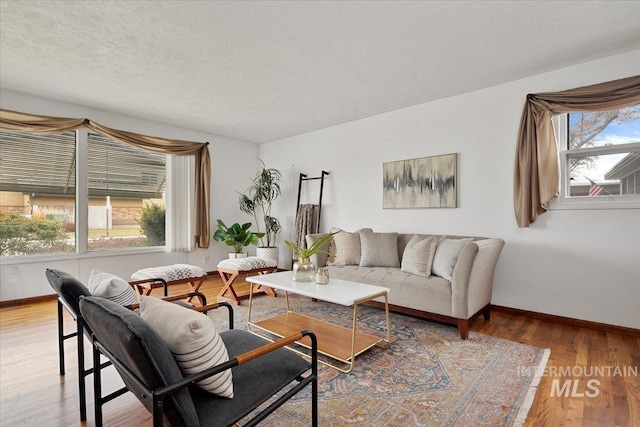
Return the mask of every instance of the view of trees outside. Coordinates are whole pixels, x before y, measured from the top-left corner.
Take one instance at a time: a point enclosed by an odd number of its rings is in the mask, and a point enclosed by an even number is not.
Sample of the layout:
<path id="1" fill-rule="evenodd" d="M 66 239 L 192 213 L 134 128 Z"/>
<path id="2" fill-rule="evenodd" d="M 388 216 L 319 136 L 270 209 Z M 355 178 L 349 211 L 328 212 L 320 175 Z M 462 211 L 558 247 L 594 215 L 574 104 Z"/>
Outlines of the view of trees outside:
<path id="1" fill-rule="evenodd" d="M 568 115 L 568 132 L 567 149 L 576 150 L 594 147 L 603 147 L 631 143 L 640 141 L 640 105 L 637 105 L 617 110 L 582 113 L 572 113 Z M 597 185 L 603 190 L 593 191 L 588 194 L 582 194 L 578 191 L 572 191 L 572 195 L 600 195 L 604 196 L 621 194 L 621 181 L 627 177 L 616 173 L 616 178 L 605 176 L 624 161 L 628 163 L 635 159 L 635 153 L 616 153 L 593 156 L 578 156 L 569 158 L 569 170 L 571 181 L 571 187 L 583 187 L 588 188 Z M 640 159 L 636 159 L 637 165 L 640 169 Z M 636 177 L 630 176 L 634 181 Z M 636 191 L 630 194 L 638 194 Z"/>
<path id="2" fill-rule="evenodd" d="M 12 212 L 0 211 L 0 257 L 32 254 L 71 252 L 75 249 L 75 242 L 69 240 L 63 223 L 55 219 L 34 218 Z"/>
<path id="3" fill-rule="evenodd" d="M 31 135 L 1 131 L 0 136 L 0 257 L 76 252 L 75 132 L 57 135 Z M 102 251 L 138 247 L 165 245 L 165 207 L 164 196 L 166 175 L 165 156 L 141 151 L 97 135 L 90 134 L 88 142 L 88 180 L 89 198 L 86 205 L 88 210 L 88 251 Z"/>
<path id="4" fill-rule="evenodd" d="M 614 144 L 636 142 L 640 136 L 640 105 L 637 105 L 617 110 L 580 113 L 570 113 L 570 127 L 568 145 L 568 149 L 576 149 Z"/>
<path id="5" fill-rule="evenodd" d="M 165 244 L 165 214 L 164 199 L 142 201 L 144 207 L 124 224 L 120 226 L 114 226 L 113 206 L 98 206 L 95 210 L 100 216 L 105 214 L 105 220 L 100 225 L 90 220 L 90 226 L 88 234 L 88 251 L 106 251 L 110 250 L 152 246 L 161 246 Z"/>
<path id="6" fill-rule="evenodd" d="M 90 196 L 95 196 L 95 202 L 90 202 L 88 224 L 89 232 L 88 251 L 99 251 L 137 247 L 164 245 L 164 235 L 159 240 L 152 220 L 161 219 L 162 230 L 164 234 L 164 193 L 166 177 L 166 156 L 142 151 L 100 135 L 89 133 L 88 138 L 88 176 Z"/>
<path id="7" fill-rule="evenodd" d="M 0 210 L 0 257 L 16 256 L 40 254 L 55 254 L 75 251 L 75 223 L 41 215 L 32 216 Z M 138 226 L 111 229 L 101 228 L 96 228 L 89 230 L 88 246 L 90 251 L 101 251 L 135 247 L 160 246 L 165 245 L 165 206 L 152 203 L 143 208 Z"/>

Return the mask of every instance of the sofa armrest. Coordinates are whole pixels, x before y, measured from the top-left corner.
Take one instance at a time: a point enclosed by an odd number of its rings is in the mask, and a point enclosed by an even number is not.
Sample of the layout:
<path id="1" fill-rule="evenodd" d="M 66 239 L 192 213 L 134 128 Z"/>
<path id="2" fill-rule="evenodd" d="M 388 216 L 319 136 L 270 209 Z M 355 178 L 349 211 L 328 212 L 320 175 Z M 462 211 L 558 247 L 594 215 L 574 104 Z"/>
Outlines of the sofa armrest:
<path id="1" fill-rule="evenodd" d="M 466 246 L 461 253 L 454 268 L 451 285 L 452 289 L 452 316 L 461 319 L 467 319 L 491 302 L 494 272 L 499 256 L 504 244 L 502 239 L 492 238 L 494 239 L 483 239 L 475 241 Z"/>

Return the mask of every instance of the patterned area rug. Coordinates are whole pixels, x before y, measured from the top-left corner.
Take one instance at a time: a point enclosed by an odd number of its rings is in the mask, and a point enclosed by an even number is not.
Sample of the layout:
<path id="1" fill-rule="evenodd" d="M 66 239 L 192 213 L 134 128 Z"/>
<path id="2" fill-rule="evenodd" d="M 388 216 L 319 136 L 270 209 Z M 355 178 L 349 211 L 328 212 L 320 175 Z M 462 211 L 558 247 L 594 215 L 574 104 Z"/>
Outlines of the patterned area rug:
<path id="1" fill-rule="evenodd" d="M 357 357 L 354 370 L 347 374 L 319 364 L 319 426 L 516 426 L 524 423 L 540 377 L 535 372 L 542 372 L 549 356 L 549 351 L 477 333 L 471 332 L 468 340 L 461 340 L 456 328 L 398 314 L 390 313 L 392 342 L 391 349 L 375 347 Z M 263 421 L 262 426 L 310 426 L 310 389 L 307 388 Z M 352 309 L 323 302 L 313 302 L 309 298 L 290 296 L 292 310 L 323 319 L 347 327 L 351 327 Z M 382 335 L 384 330 L 384 311 L 366 306 L 359 309 L 358 324 L 361 331 Z M 254 299 L 253 321 L 283 313 L 285 309 L 285 297 L 272 298 L 262 296 Z M 236 327 L 246 329 L 248 300 L 242 306 L 234 307 Z M 224 308 L 211 316 L 222 330 L 226 327 Z"/>

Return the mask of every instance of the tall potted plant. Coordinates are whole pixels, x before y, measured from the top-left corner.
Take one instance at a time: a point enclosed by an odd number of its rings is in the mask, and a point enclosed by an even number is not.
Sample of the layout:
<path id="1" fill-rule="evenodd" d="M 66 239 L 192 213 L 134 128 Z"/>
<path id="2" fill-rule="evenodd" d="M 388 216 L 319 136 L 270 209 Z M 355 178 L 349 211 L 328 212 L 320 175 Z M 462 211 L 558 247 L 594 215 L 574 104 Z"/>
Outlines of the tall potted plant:
<path id="1" fill-rule="evenodd" d="M 272 205 L 274 201 L 281 193 L 282 176 L 278 170 L 273 168 L 267 168 L 261 159 L 262 168 L 256 174 L 251 184 L 244 193 L 240 195 L 239 202 L 240 210 L 245 213 L 254 217 L 259 233 L 261 229 L 260 224 L 264 225 L 264 235 L 260 240 L 260 244 L 257 250 L 257 256 L 278 260 L 278 249 L 276 245 L 276 239 L 277 235 L 281 230 L 281 226 L 279 220 L 271 215 Z"/>
<path id="2" fill-rule="evenodd" d="M 218 219 L 217 222 L 217 229 L 213 237 L 214 240 L 223 242 L 227 245 L 233 247 L 234 251 L 233 253 L 229 252 L 229 258 L 241 258 L 246 257 L 246 253 L 243 252 L 243 248 L 251 244 L 256 245 L 259 243 L 259 238 L 263 237 L 264 233 L 254 233 L 250 231 L 251 223 L 246 223 L 242 225 L 235 223 L 228 228 L 222 220 Z"/>

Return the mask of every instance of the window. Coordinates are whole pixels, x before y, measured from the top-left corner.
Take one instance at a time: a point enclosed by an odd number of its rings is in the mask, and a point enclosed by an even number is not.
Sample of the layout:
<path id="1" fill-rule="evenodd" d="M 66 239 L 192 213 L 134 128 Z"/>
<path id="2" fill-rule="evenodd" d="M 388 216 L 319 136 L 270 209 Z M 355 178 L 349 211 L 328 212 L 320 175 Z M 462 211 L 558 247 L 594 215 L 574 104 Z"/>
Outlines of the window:
<path id="1" fill-rule="evenodd" d="M 555 118 L 554 122 L 560 151 L 560 196 L 552 208 L 566 208 L 573 209 L 640 208 L 640 104 L 630 107 L 616 110 L 566 114 Z"/>
<path id="2" fill-rule="evenodd" d="M 148 246 L 165 246 L 165 210 L 166 156 L 142 151 L 98 135 L 83 130 L 55 135 L 34 135 L 0 131 L 0 257 L 77 252 L 105 251 Z"/>
<path id="3" fill-rule="evenodd" d="M 165 200 L 164 193 L 166 170 L 166 156 L 142 151 L 91 132 L 88 136 L 87 174 L 89 194 L 88 210 L 89 214 L 88 223 L 89 230 L 88 251 L 109 250 L 132 247 L 165 245 L 164 228 L 164 212 Z"/>
<path id="4" fill-rule="evenodd" d="M 75 200 L 76 190 L 75 167 L 75 131 L 56 135 L 30 135 L 2 131 L 0 135 L 0 257 L 53 253 L 74 252 L 76 248 L 75 243 Z"/>

